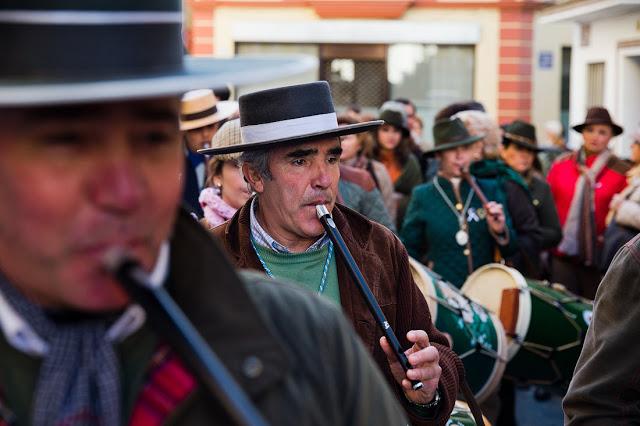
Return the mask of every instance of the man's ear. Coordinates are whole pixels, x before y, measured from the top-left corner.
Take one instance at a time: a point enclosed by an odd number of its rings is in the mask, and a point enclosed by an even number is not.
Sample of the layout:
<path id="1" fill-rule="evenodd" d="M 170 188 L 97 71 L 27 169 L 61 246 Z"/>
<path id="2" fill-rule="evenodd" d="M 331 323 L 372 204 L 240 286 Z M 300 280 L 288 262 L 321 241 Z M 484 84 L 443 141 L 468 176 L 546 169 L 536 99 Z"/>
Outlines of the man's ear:
<path id="1" fill-rule="evenodd" d="M 251 165 L 247 163 L 242 163 L 242 172 L 245 180 L 249 185 L 253 191 L 259 193 L 263 192 L 264 188 L 264 183 L 263 178 L 258 171 L 254 169 Z"/>

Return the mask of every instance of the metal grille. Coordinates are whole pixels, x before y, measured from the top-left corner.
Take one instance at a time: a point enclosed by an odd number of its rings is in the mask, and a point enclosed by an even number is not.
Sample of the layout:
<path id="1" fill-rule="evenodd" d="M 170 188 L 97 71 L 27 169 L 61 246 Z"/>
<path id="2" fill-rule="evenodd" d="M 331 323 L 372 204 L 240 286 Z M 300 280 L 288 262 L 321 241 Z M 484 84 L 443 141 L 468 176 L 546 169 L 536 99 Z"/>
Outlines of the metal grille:
<path id="1" fill-rule="evenodd" d="M 339 108 L 352 104 L 357 104 L 363 107 L 377 108 L 388 99 L 387 69 L 385 60 L 365 60 L 345 58 L 338 59 L 334 58 L 321 60 L 321 78 L 326 80 L 330 83 L 334 104 Z"/>
<path id="2" fill-rule="evenodd" d="M 587 107 L 598 106 L 603 105 L 604 97 L 604 77 L 605 67 L 604 63 L 593 63 L 587 65 Z"/>

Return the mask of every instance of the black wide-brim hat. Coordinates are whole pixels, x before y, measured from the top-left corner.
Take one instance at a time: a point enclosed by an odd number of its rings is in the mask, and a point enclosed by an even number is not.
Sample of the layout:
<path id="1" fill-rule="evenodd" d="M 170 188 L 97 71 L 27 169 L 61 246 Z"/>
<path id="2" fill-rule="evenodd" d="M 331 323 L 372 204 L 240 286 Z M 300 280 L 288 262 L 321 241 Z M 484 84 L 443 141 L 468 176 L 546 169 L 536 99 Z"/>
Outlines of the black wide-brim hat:
<path id="1" fill-rule="evenodd" d="M 308 57 L 268 58 L 246 57 L 230 59 L 196 58 L 185 57 L 181 31 L 182 17 L 180 0 L 71 0 L 56 3 L 39 0 L 9 0 L 0 4 L 0 51 L 3 55 L 0 70 L 0 107 L 12 107 L 103 102 L 177 95 L 193 89 L 222 87 L 229 83 L 238 85 L 268 81 L 305 72 L 316 66 L 316 59 Z"/>
<path id="2" fill-rule="evenodd" d="M 613 136 L 617 136 L 623 133 L 623 128 L 617 124 L 613 122 L 609 113 L 607 109 L 602 107 L 593 107 L 588 110 L 586 118 L 584 123 L 579 124 L 572 127 L 572 129 L 582 134 L 583 129 L 587 126 L 596 124 L 609 125 L 612 129 Z"/>
<path id="3" fill-rule="evenodd" d="M 239 98 L 240 120 L 242 140 L 241 145 L 198 150 L 202 154 L 217 155 L 226 153 L 250 151 L 272 147 L 330 138 L 369 131 L 383 124 L 381 120 L 371 121 L 343 126 L 339 126 L 328 83 L 325 80 L 311 83 L 289 86 L 260 91 L 244 95 Z"/>
<path id="4" fill-rule="evenodd" d="M 434 148 L 424 153 L 427 155 L 431 155 L 435 153 L 458 147 L 472 144 L 484 138 L 484 135 L 473 136 L 469 134 L 462 120 L 458 118 L 451 119 L 444 119 L 439 121 L 434 124 L 433 128 Z"/>
<path id="5" fill-rule="evenodd" d="M 503 145 L 507 142 L 517 145 L 535 152 L 539 152 L 544 151 L 537 145 L 537 141 L 535 127 L 531 124 L 521 120 L 514 120 L 513 122 L 503 127 L 504 132 L 503 135 Z"/>

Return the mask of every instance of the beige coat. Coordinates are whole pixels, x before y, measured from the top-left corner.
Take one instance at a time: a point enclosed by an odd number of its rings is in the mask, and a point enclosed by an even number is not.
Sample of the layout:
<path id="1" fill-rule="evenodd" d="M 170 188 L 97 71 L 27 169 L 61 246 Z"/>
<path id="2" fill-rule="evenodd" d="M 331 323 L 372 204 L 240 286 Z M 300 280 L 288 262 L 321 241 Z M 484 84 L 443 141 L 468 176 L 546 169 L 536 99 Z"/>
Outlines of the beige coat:
<path id="1" fill-rule="evenodd" d="M 619 194 L 625 198 L 618 208 L 615 214 L 616 222 L 621 225 L 630 227 L 640 231 L 640 166 L 636 166 L 627 173 L 628 177 L 629 185 Z"/>

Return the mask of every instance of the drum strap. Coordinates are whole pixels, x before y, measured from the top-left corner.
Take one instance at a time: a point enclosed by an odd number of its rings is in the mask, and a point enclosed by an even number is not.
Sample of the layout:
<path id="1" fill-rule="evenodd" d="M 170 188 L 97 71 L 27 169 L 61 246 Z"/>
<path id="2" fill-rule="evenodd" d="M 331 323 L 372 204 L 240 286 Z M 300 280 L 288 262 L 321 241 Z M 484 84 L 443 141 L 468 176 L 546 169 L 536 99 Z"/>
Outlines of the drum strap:
<path id="1" fill-rule="evenodd" d="M 465 399 L 471 411 L 477 426 L 485 426 L 481 410 L 478 403 L 475 398 L 472 391 L 469 386 L 465 377 L 462 381 L 462 392 Z"/>

